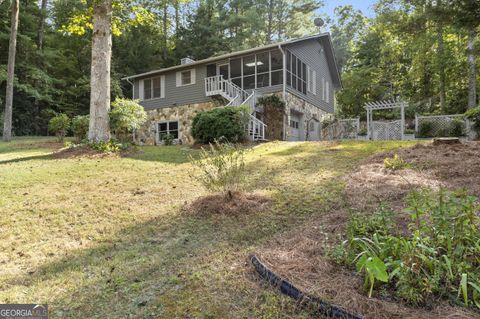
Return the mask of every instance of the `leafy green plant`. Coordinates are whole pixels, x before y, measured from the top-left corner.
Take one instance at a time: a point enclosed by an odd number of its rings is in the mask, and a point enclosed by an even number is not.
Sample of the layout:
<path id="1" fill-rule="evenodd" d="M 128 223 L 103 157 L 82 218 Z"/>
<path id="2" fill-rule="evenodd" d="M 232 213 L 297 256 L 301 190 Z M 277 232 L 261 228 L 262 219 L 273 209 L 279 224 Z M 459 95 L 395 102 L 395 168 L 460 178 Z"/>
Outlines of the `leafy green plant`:
<path id="1" fill-rule="evenodd" d="M 407 162 L 397 154 L 394 154 L 394 156 L 390 158 L 388 157 L 384 159 L 384 167 L 387 169 L 393 170 L 394 171 L 404 169 L 410 167 L 410 164 Z"/>
<path id="2" fill-rule="evenodd" d="M 209 144 L 209 148 L 202 148 L 199 160 L 194 161 L 195 165 L 202 173 L 195 176 L 197 180 L 201 182 L 209 191 L 219 191 L 225 194 L 228 199 L 233 199 L 233 192 L 240 190 L 245 177 L 245 149 L 238 145 L 227 142 L 223 144 L 215 140 L 215 144 Z"/>
<path id="3" fill-rule="evenodd" d="M 175 139 L 175 138 L 172 134 L 166 133 L 168 134 L 163 134 L 161 137 L 162 142 L 163 140 L 164 145 L 172 145 Z"/>
<path id="4" fill-rule="evenodd" d="M 411 129 L 405 129 L 404 133 L 407 134 L 415 134 L 415 130 Z"/>
<path id="5" fill-rule="evenodd" d="M 473 122 L 472 129 L 476 132 L 477 136 L 477 138 L 480 138 L 480 106 L 478 106 L 478 107 L 467 110 L 464 115 L 466 119 L 467 119 Z"/>
<path id="6" fill-rule="evenodd" d="M 143 107 L 139 104 L 137 100 L 133 100 L 120 98 L 117 98 L 112 104 L 112 109 L 110 113 L 110 122 L 111 128 L 114 133 L 116 138 L 124 142 L 130 139 L 130 133 L 134 130 L 139 128 L 146 122 L 147 116 L 145 111 Z"/>
<path id="7" fill-rule="evenodd" d="M 87 145 L 92 148 L 98 151 L 106 153 L 113 153 L 128 149 L 129 148 L 129 144 L 128 143 L 124 143 L 118 142 L 114 140 L 110 140 L 106 142 L 89 142 Z"/>
<path id="8" fill-rule="evenodd" d="M 285 101 L 282 100 L 278 95 L 272 94 L 270 95 L 265 95 L 258 99 L 257 104 L 263 106 L 268 109 L 268 108 L 272 108 L 283 111 L 285 108 Z"/>
<path id="9" fill-rule="evenodd" d="M 465 123 L 463 120 L 455 119 L 450 123 L 448 130 L 449 128 L 449 136 L 453 137 L 457 137 L 464 136 L 465 134 Z"/>
<path id="10" fill-rule="evenodd" d="M 363 128 L 359 130 L 358 135 L 361 136 L 367 136 L 368 134 L 367 128 Z"/>
<path id="11" fill-rule="evenodd" d="M 480 307 L 480 218 L 477 214 L 479 206 L 476 198 L 468 195 L 463 191 L 453 193 L 442 190 L 435 192 L 424 190 L 412 192 L 407 199 L 407 211 L 410 215 L 409 234 L 395 234 L 395 226 L 382 229 L 380 221 L 384 220 L 388 224 L 392 225 L 392 214 L 385 215 L 385 210 L 380 210 L 371 216 L 366 217 L 352 216 L 347 224 L 347 239 L 332 250 L 330 255 L 339 263 L 349 265 L 355 264 L 357 271 L 365 275 L 365 287 L 371 297 L 375 286 L 387 283 L 393 295 L 415 305 L 421 305 L 430 297 L 449 297 L 456 296 L 464 305 Z"/>
<path id="12" fill-rule="evenodd" d="M 213 143 L 217 140 L 222 139 L 232 142 L 236 142 L 243 141 L 246 136 L 246 132 L 245 128 L 248 122 L 248 107 L 242 106 L 244 107 L 231 107 L 217 108 L 207 111 L 198 113 L 194 118 L 192 122 L 192 135 L 197 142 L 202 143 Z"/>
<path id="13" fill-rule="evenodd" d="M 89 116 L 87 115 L 76 115 L 72 120 L 72 124 L 71 126 L 73 134 L 77 142 L 79 142 L 87 138 L 87 136 L 89 128 Z"/>
<path id="14" fill-rule="evenodd" d="M 424 121 L 420 123 L 418 130 L 418 137 L 422 138 L 426 138 L 433 137 L 434 135 L 434 127 L 433 122 L 429 121 Z"/>
<path id="15" fill-rule="evenodd" d="M 59 141 L 62 142 L 67 133 L 70 128 L 70 123 L 71 125 L 70 119 L 66 114 L 62 113 L 57 115 L 50 119 L 49 123 L 48 124 L 48 130 L 56 135 Z"/>

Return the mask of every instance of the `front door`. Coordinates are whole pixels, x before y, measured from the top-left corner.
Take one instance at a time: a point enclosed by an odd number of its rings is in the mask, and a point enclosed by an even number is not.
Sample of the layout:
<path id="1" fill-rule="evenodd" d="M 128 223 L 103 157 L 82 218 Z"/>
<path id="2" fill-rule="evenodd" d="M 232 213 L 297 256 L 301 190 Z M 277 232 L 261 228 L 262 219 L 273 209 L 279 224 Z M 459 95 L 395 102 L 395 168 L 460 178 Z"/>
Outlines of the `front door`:
<path id="1" fill-rule="evenodd" d="M 301 117 L 299 114 L 295 113 L 291 113 L 289 127 L 290 125 L 290 133 L 288 139 L 290 141 L 298 141 L 302 140 L 301 137 Z"/>
<path id="2" fill-rule="evenodd" d="M 223 77 L 223 79 L 229 79 L 229 65 L 228 63 L 226 64 L 217 65 L 217 75 L 222 75 Z"/>

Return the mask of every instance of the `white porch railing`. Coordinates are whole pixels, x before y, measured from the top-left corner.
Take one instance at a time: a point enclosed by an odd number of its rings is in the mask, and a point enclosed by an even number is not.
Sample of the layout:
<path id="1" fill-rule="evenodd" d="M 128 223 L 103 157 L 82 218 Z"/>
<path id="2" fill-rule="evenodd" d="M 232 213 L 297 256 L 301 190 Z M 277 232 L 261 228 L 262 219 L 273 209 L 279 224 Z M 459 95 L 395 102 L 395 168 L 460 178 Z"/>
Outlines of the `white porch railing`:
<path id="1" fill-rule="evenodd" d="M 232 82 L 228 80 L 224 79 L 222 75 L 213 76 L 205 78 L 205 92 L 207 96 L 221 95 L 222 96 L 232 103 L 234 101 L 242 101 L 246 100 L 249 94 L 241 88 Z M 234 106 L 241 105 L 239 104 L 233 105 Z"/>
<path id="2" fill-rule="evenodd" d="M 265 130 L 266 126 L 261 120 L 257 119 L 254 115 L 250 114 L 248 123 L 248 127 L 247 132 L 250 140 L 254 141 L 265 140 Z"/>

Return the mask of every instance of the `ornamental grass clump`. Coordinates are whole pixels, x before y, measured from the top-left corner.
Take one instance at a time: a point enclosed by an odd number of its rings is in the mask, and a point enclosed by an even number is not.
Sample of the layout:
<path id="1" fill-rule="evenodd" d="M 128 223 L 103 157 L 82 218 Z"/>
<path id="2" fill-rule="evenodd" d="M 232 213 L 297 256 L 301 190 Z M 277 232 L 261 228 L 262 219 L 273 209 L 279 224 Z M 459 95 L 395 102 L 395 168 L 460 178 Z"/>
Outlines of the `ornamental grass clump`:
<path id="1" fill-rule="evenodd" d="M 193 162 L 201 173 L 195 176 L 197 180 L 201 182 L 208 190 L 215 192 L 221 192 L 225 195 L 227 199 L 231 200 L 235 192 L 240 191 L 244 183 L 246 171 L 245 162 L 245 154 L 246 150 L 239 145 L 228 142 L 223 143 L 216 141 L 210 144 L 208 148 L 202 148 L 199 159 Z"/>

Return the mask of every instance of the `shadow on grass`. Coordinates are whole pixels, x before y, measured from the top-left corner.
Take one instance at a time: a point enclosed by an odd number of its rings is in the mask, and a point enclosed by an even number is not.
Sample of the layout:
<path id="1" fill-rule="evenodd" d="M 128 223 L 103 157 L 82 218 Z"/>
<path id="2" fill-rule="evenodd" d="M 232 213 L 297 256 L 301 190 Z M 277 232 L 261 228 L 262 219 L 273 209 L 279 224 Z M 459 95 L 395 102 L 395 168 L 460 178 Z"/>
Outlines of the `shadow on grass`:
<path id="1" fill-rule="evenodd" d="M 176 164 L 181 164 L 190 162 L 198 157 L 199 151 L 198 149 L 194 149 L 188 146 L 176 145 L 169 146 L 139 146 L 138 148 L 139 152 L 128 157 L 135 160 L 149 161 L 154 162 L 160 162 Z"/>
<path id="2" fill-rule="evenodd" d="M 5 164 L 13 163 L 17 163 L 29 161 L 34 160 L 47 160 L 52 159 L 52 154 L 44 154 L 42 155 L 36 155 L 30 156 L 20 157 L 4 160 L 0 160 L 0 165 Z"/>

